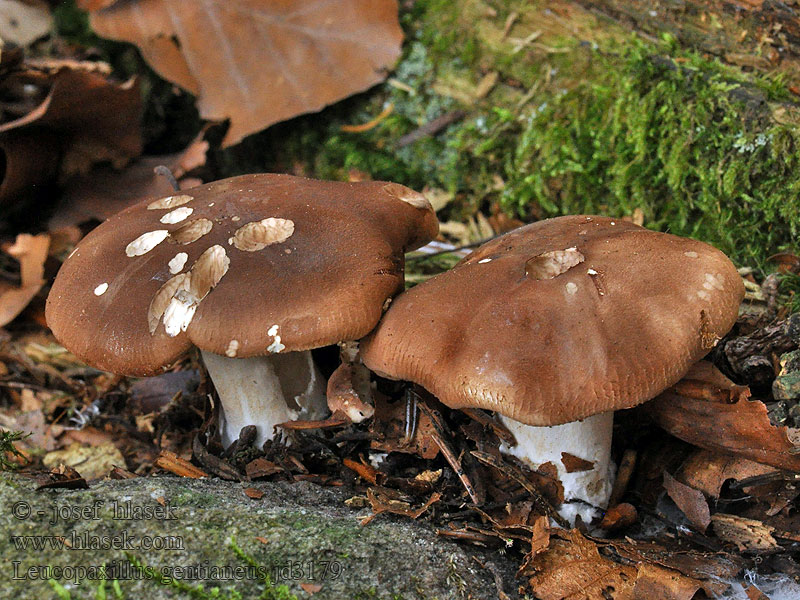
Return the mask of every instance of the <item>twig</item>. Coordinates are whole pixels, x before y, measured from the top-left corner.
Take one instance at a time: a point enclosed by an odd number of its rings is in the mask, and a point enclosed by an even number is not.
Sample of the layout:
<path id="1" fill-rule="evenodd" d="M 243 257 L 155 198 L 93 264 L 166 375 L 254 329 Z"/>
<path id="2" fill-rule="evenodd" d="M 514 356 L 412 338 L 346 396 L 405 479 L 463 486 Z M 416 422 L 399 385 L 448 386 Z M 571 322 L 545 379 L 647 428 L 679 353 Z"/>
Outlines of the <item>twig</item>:
<path id="1" fill-rule="evenodd" d="M 157 165 L 153 170 L 155 174 L 165 177 L 172 187 L 174 191 L 180 191 L 180 187 L 177 180 L 170 169 L 163 165 Z"/>
<path id="2" fill-rule="evenodd" d="M 441 416 L 438 411 L 431 408 L 424 401 L 417 404 L 419 408 L 430 420 L 433 426 L 433 431 L 431 436 L 439 447 L 443 455 L 458 476 L 474 504 L 480 504 L 478 496 L 470 480 L 465 471 L 462 467 L 452 447 L 446 439 L 446 429 Z"/>
<path id="3" fill-rule="evenodd" d="M 421 139 L 434 135 L 451 124 L 462 119 L 467 115 L 463 110 L 456 110 L 445 114 L 425 124 L 413 131 L 401 137 L 395 144 L 395 148 L 399 149 L 409 145 Z"/>
<path id="4" fill-rule="evenodd" d="M 371 120 L 365 123 L 356 125 L 341 125 L 340 130 L 344 132 L 355 133 L 359 133 L 367 131 L 375 127 L 392 113 L 394 108 L 394 104 L 390 103 L 381 111 L 381 113 Z"/>
<path id="5" fill-rule="evenodd" d="M 569 524 L 557 511 L 551 504 L 528 479 L 520 469 L 513 465 L 505 462 L 488 453 L 476 451 L 472 451 L 471 454 L 480 461 L 499 470 L 504 474 L 518 482 L 532 497 L 537 507 L 554 520 L 563 528 L 569 529 Z"/>
<path id="6" fill-rule="evenodd" d="M 613 507 L 619 504 L 625 493 L 635 468 L 637 456 L 636 450 L 632 449 L 625 449 L 617 472 L 617 476 L 614 482 L 609 500 L 608 506 Z"/>

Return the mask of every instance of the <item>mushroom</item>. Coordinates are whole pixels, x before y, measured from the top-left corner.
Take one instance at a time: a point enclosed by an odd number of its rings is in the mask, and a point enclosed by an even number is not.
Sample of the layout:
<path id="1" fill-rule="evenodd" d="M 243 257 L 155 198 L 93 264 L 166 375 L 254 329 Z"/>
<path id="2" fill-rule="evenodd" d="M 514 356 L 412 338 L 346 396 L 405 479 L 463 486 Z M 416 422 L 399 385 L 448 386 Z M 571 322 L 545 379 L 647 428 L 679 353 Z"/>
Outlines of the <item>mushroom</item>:
<path id="1" fill-rule="evenodd" d="M 275 424 L 295 418 L 320 418 L 325 410 L 324 383 L 308 350 L 364 336 L 377 324 L 387 299 L 403 288 L 403 252 L 420 246 L 437 234 L 438 224 L 432 208 L 422 195 L 397 184 L 382 182 L 326 182 L 285 175 L 259 174 L 230 178 L 138 204 L 110 218 L 83 239 L 61 267 L 47 300 L 46 319 L 57 340 L 88 363 L 111 372 L 140 376 L 156 375 L 194 346 L 198 347 L 221 400 L 221 435 L 224 446 L 237 439 L 242 426 L 256 424 L 259 445 L 272 436 Z"/>
<path id="2" fill-rule="evenodd" d="M 578 512 L 585 518 L 607 504 L 611 486 L 609 474 L 612 411 L 644 403 L 680 379 L 734 324 L 744 289 L 736 269 L 723 253 L 704 243 L 657 232 L 606 217 L 568 216 L 527 225 L 486 243 L 454 267 L 395 298 L 378 327 L 360 343 L 364 364 L 381 376 L 418 383 L 451 408 L 479 408 L 496 411 L 515 437 L 518 445 L 502 449 L 535 467 L 549 461 L 557 467 L 567 500 L 559 512 L 572 521 Z"/>

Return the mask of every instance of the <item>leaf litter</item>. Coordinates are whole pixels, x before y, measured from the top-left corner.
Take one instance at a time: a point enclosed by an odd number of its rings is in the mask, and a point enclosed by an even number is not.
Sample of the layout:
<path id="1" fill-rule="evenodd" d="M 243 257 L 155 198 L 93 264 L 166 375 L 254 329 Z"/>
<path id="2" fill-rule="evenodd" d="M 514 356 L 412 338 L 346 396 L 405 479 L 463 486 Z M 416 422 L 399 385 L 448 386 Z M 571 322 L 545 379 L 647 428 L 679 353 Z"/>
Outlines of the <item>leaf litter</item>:
<path id="1" fill-rule="evenodd" d="M 134 83 L 113 82 L 106 66 L 71 57 L 41 61 L 4 50 L 0 64 L 0 147 L 13 141 L 21 159 L 9 153 L 9 171 L 0 188 L 0 201 L 10 189 L 27 189 L 35 162 L 47 180 L 61 180 L 75 202 L 55 213 L 51 233 L 22 237 L 4 246 L 0 288 L 31 297 L 15 303 L 0 294 L 0 312 L 16 304 L 0 335 L 0 443 L 6 460 L 44 488 L 87 487 L 94 479 L 144 477 L 165 471 L 184 477 L 217 477 L 244 482 L 243 492 L 257 502 L 259 494 L 245 484 L 251 481 L 306 481 L 347 488 L 364 524 L 391 516 L 428 521 L 442 537 L 464 544 L 493 548 L 520 566 L 516 581 L 496 580 L 499 597 L 635 599 L 713 597 L 730 592 L 745 572 L 800 574 L 798 495 L 798 397 L 791 382 L 797 367 L 786 355 L 798 349 L 800 320 L 784 310 L 776 277 L 759 282 L 745 271 L 748 296 L 736 328 L 716 345 L 708 360 L 650 404 L 617 414 L 614 453 L 619 466 L 610 506 L 599 525 L 579 522 L 572 528 L 558 525 L 554 507 L 564 499 L 554 466 L 545 464 L 535 471 L 498 450 L 511 434 L 488 412 L 450 410 L 420 388 L 378 379 L 374 397 L 376 414 L 359 424 L 343 418 L 284 425 L 278 438 L 259 448 L 252 447 L 254 428 L 244 428 L 238 441 L 224 450 L 217 433 L 218 400 L 196 357 L 189 356 L 160 377 L 141 380 L 112 376 L 83 365 L 55 342 L 36 313 L 42 287 L 85 230 L 78 227 L 169 184 L 151 171 L 156 164 L 166 164 L 186 186 L 205 165 L 209 144 L 202 134 L 182 153 L 140 159 L 121 172 L 97 161 L 120 166 L 139 154 L 142 142 L 137 120 L 141 109 Z M 152 41 L 141 30 L 136 40 L 180 85 L 203 92 L 197 75 L 188 70 L 191 42 L 177 50 L 171 40 Z M 467 224 L 451 221 L 442 228 L 452 241 L 468 245 L 520 225 L 493 206 L 488 217 L 479 212 Z M 138 6 L 157 13 L 173 5 L 166 0 L 136 0 L 117 4 L 111 0 L 84 0 L 97 24 Z M 221 109 L 208 118 L 231 118 L 226 144 L 263 127 L 273 118 Z M 389 35 L 380 66 L 370 75 L 379 81 L 400 42 Z M 41 150 L 56 135 L 66 144 L 66 159 L 53 158 Z M 75 97 L 108 104 L 103 111 L 65 109 Z M 800 260 L 788 252 L 773 258 L 784 272 L 798 273 Z M 564 456 L 572 471 L 589 467 L 575 457 Z M 760 598 L 756 585 L 745 586 L 747 598 Z M 224 36 L 220 51 L 237 42 Z M 225 106 L 207 98 L 200 107 Z M 13 434 L 18 430 L 30 431 L 28 438 Z"/>

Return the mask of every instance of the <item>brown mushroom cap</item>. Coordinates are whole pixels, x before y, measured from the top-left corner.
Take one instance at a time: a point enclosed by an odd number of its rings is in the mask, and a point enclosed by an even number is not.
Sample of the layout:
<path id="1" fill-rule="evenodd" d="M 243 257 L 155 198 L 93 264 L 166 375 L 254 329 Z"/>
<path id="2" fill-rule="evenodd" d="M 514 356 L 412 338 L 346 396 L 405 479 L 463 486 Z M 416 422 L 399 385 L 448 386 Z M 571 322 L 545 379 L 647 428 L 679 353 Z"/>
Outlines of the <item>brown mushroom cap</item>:
<path id="1" fill-rule="evenodd" d="M 604 217 L 566 216 L 524 226 L 485 244 L 449 271 L 432 278 L 396 298 L 375 331 L 361 342 L 362 360 L 371 370 L 388 377 L 419 383 L 451 408 L 478 407 L 495 411 L 526 424 L 540 426 L 562 424 L 602 412 L 631 407 L 648 400 L 679 379 L 734 324 L 744 288 L 736 269 L 724 254 L 705 243 L 656 232 L 629 223 Z"/>
<path id="2" fill-rule="evenodd" d="M 422 195 L 397 184 L 382 182 L 347 183 L 319 181 L 285 175 L 259 174 L 235 177 L 179 192 L 172 197 L 144 201 L 110 218 L 82 240 L 60 270 L 47 301 L 46 318 L 57 339 L 89 364 L 117 373 L 148 376 L 174 361 L 194 344 L 204 350 L 245 358 L 270 352 L 302 350 L 361 337 L 371 330 L 379 320 L 385 300 L 403 287 L 403 253 L 435 237 L 439 227 L 432 209 Z M 181 298 L 181 310 L 195 305 L 196 313 L 170 316 L 175 335 L 167 335 L 164 324 L 172 298 Z M 187 325 L 184 333 L 174 324 Z"/>

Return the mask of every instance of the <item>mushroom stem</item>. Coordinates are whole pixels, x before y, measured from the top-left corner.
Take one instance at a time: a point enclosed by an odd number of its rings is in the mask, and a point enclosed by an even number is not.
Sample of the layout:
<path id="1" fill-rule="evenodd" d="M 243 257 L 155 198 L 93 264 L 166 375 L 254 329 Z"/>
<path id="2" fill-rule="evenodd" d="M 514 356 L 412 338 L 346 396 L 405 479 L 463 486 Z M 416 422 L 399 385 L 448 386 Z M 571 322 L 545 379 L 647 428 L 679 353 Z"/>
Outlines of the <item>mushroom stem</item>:
<path id="1" fill-rule="evenodd" d="M 586 524 L 607 506 L 613 482 L 609 472 L 613 419 L 613 411 L 591 416 L 583 420 L 555 426 L 529 426 L 501 415 L 500 419 L 518 441 L 515 447 L 501 446 L 501 451 L 519 458 L 534 468 L 548 462 L 555 465 L 564 489 L 565 501 L 559 509 L 559 513 L 572 524 L 578 514 Z M 562 452 L 594 464 L 591 469 L 569 472 L 564 465 Z"/>
<path id="2" fill-rule="evenodd" d="M 246 358 L 230 358 L 206 351 L 201 351 L 205 365 L 218 393 L 221 402 L 220 419 L 220 430 L 223 446 L 227 447 L 237 439 L 243 426 L 255 425 L 257 429 L 256 445 L 260 447 L 266 441 L 274 437 L 274 429 L 277 424 L 300 418 L 312 420 L 323 418 L 327 411 L 325 396 L 325 382 L 318 370 L 309 351 L 275 354 Z"/>

